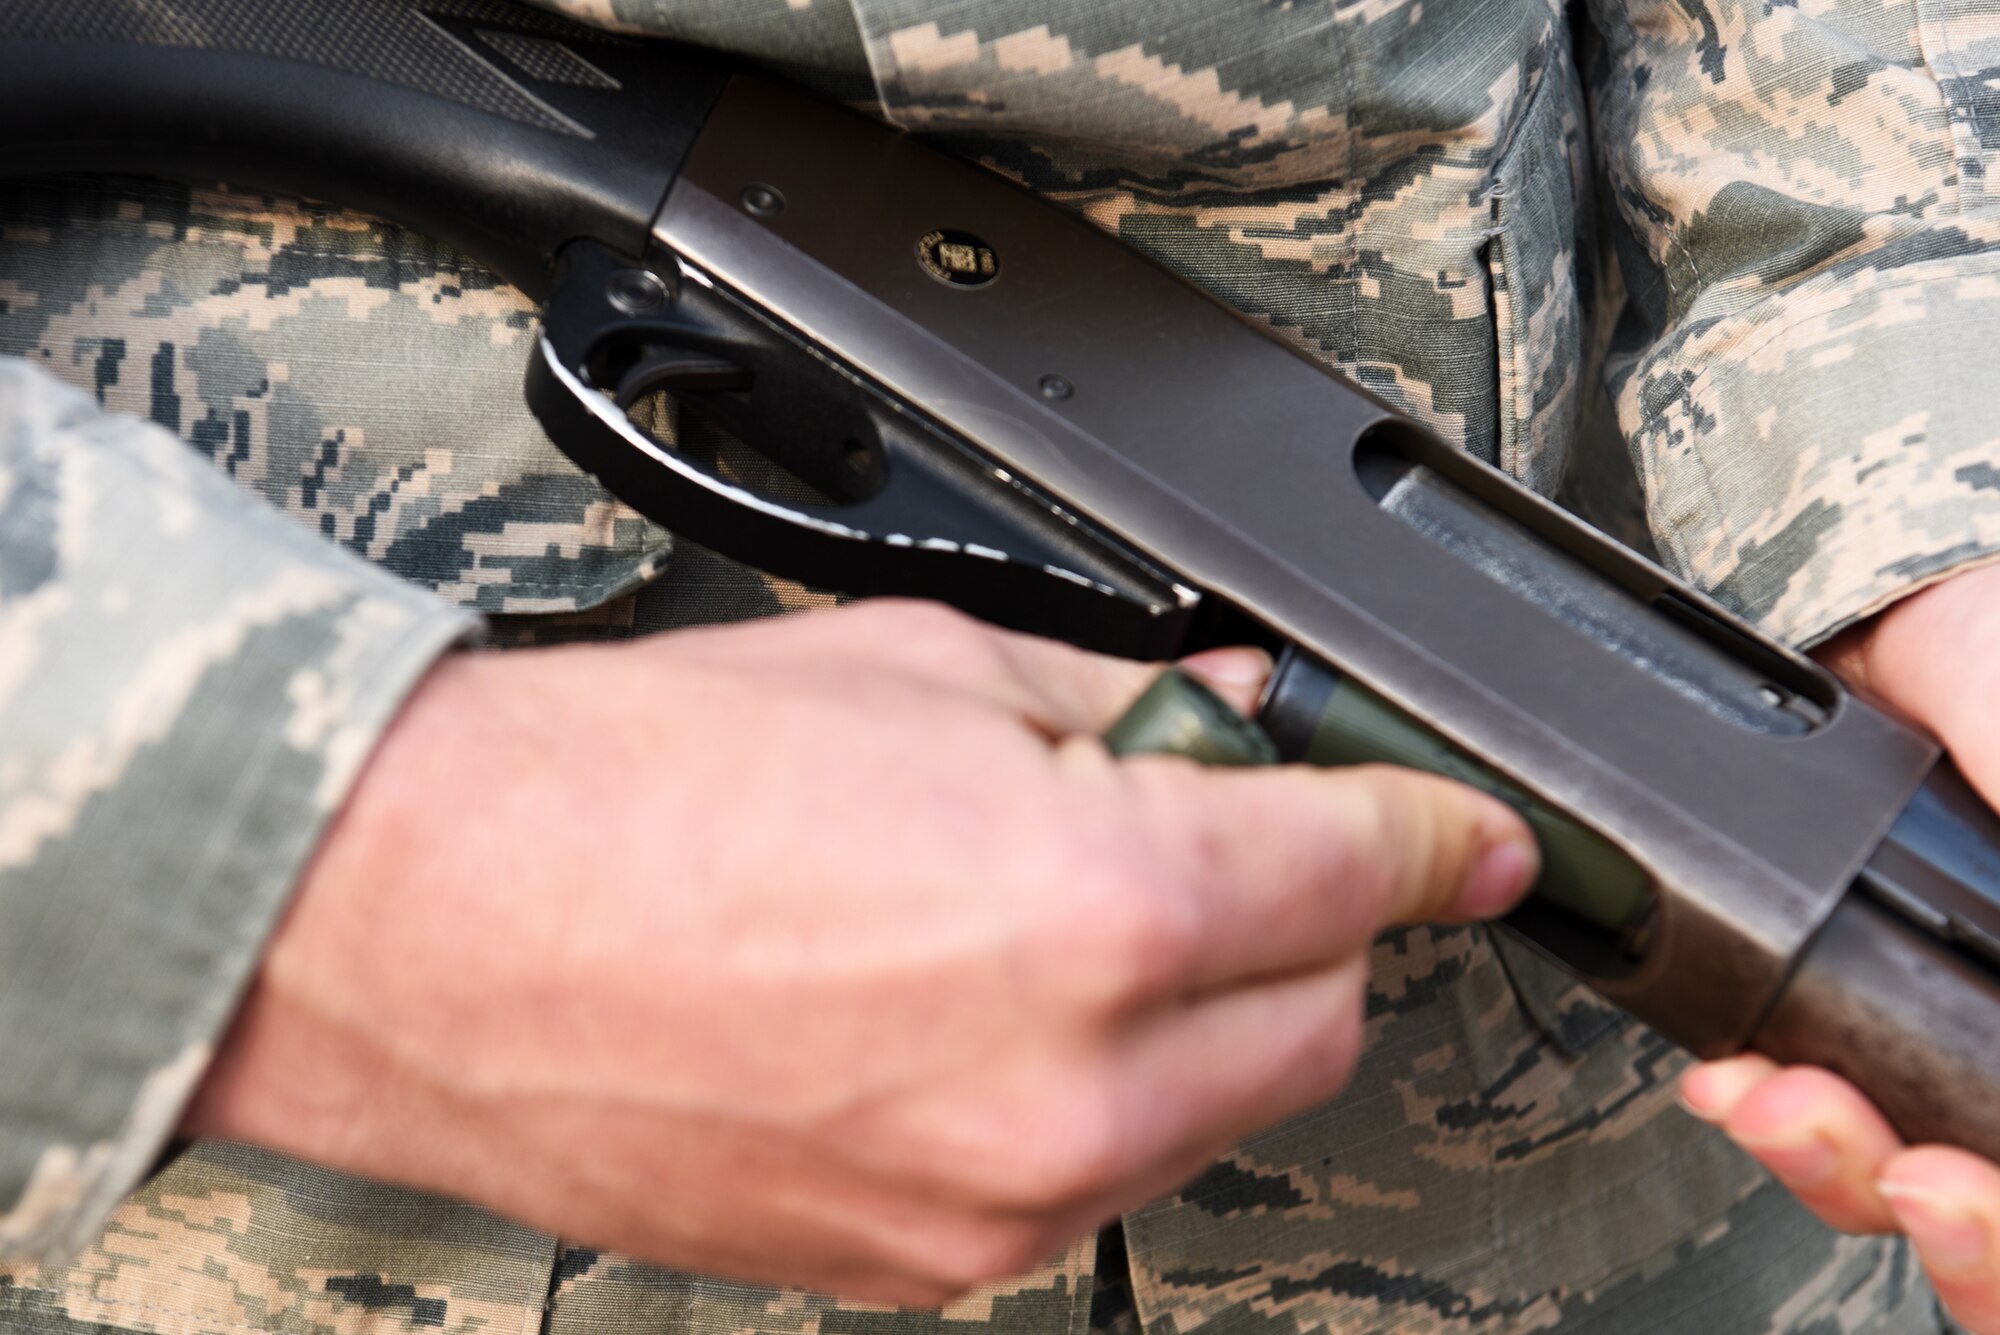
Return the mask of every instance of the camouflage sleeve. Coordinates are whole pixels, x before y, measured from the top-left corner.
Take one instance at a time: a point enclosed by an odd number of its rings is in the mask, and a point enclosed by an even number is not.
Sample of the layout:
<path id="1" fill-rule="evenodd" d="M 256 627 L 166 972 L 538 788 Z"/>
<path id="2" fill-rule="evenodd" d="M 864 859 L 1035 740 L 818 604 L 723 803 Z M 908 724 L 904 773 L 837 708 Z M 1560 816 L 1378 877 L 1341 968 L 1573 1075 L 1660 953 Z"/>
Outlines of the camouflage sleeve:
<path id="1" fill-rule="evenodd" d="M 321 540 L 240 490 L 163 429 L 103 414 L 90 399 L 18 361 L 0 359 L 0 1014 L 0 1260 L 57 1256 L 85 1243 L 151 1166 L 174 1127 L 295 876 L 393 709 L 434 657 L 477 625 L 474 619 Z"/>
<path id="2" fill-rule="evenodd" d="M 1918 587 L 2000 554 L 2000 423 L 1988 395 L 2000 357 L 2000 216 L 1983 198 L 1987 168 L 2000 166 L 2000 38 L 1985 0 L 1837 0 L 1808 4 L 1746 0 L 1590 0 L 1600 43 L 1591 66 L 1596 137 L 1632 307 L 1613 372 L 1622 425 L 1647 488 L 1650 525 L 1669 563 L 1778 636 L 1809 644 Z"/>
<path id="3" fill-rule="evenodd" d="M 527 0 L 578 22 L 636 35 L 673 38 L 747 56 L 833 97 L 870 107 L 875 101 L 875 88 L 859 25 L 848 0 Z"/>

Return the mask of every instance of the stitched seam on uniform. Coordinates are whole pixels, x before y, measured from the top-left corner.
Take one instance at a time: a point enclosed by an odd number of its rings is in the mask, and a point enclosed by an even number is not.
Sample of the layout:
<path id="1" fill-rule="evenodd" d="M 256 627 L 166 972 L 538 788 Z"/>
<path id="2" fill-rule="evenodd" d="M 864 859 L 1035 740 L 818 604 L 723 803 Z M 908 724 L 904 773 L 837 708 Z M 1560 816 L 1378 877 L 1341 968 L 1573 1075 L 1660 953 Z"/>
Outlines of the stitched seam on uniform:
<path id="1" fill-rule="evenodd" d="M 1514 288 L 1514 247 L 1499 216 L 1515 200 L 1502 189 L 1506 175 L 1521 155 L 1536 151 L 1536 138 L 1527 133 L 1531 121 L 1540 116 L 1551 119 L 1558 136 L 1563 133 L 1559 110 L 1546 110 L 1556 96 L 1550 87 L 1567 83 L 1573 68 L 1567 44 L 1563 44 L 1561 62 L 1550 62 L 1509 129 L 1505 147 L 1494 155 L 1492 174 L 1492 226 L 1486 271 L 1494 308 L 1494 462 L 1509 476 L 1520 479 L 1521 469 L 1508 467 L 1508 449 L 1514 451 L 1514 464 L 1522 464 L 1529 454 L 1523 439 L 1509 443 L 1511 417 L 1504 396 L 1507 362 L 1521 362 L 1531 345 L 1519 295 Z M 1522 419 L 1522 435 L 1535 417 L 1531 391 L 1528 412 Z M 1500 319 L 1500 288 L 1506 288 L 1506 329 Z M 1565 145 L 1561 163 L 1567 177 L 1571 159 Z M 1533 168 L 1536 176 L 1546 169 L 1546 161 Z M 1577 185 L 1572 177 L 1570 191 L 1573 197 Z M 1522 172 L 1522 182 L 1528 181 L 1529 172 Z M 1559 40 L 1550 33 L 1550 43 Z"/>
<path id="2" fill-rule="evenodd" d="M 1678 229 L 1671 221 L 1651 224 L 1651 228 L 1665 244 L 1666 260 L 1659 268 L 1668 293 L 1668 305 L 1670 313 L 1684 313 L 1681 298 L 1684 293 L 1692 294 L 1688 306 L 1698 299 L 1704 284 L 1692 254 L 1681 238 Z M 1673 259 L 1677 254 L 1686 264 L 1692 276 L 1692 281 L 1684 286 L 1676 281 Z M 1627 216 L 1625 222 L 1637 235 L 1644 236 L 1645 232 L 1640 219 Z"/>
<path id="3" fill-rule="evenodd" d="M 1550 62 L 1550 68 L 1545 68 L 1521 104 L 1519 110 L 1506 128 L 1507 139 L 1502 143 L 1496 143 L 1491 159 L 1494 166 L 1490 179 L 1496 184 L 1501 174 L 1502 166 L 1515 152 L 1530 120 L 1538 111 L 1548 95 L 1545 90 L 1561 77 L 1550 71 L 1557 62 Z M 1567 67 L 1571 55 L 1565 45 L 1562 53 L 1564 57 L 1563 65 Z M 1543 40 L 1549 43 L 1556 42 L 1552 31 Z"/>
<path id="4" fill-rule="evenodd" d="M 59 1299 L 74 1300 L 91 1307 L 115 1311 L 136 1311 L 210 1322 L 222 1328 L 271 1335 L 280 1329 L 277 1324 L 248 1324 L 232 1320 L 212 1310 L 195 1306 L 182 1307 L 140 1302 L 127 1299 L 103 1299 L 72 1289 L 57 1290 L 37 1287 L 11 1286 L 18 1292 L 41 1294 Z M 84 1279 L 114 1279 L 118 1276 L 112 1271 L 79 1271 Z M 300 1296 L 310 1296 L 311 1290 L 302 1290 Z"/>
<path id="5" fill-rule="evenodd" d="M 86 237 L 151 241 L 163 248 L 201 247 L 237 253 L 265 249 L 320 258 L 346 258 L 412 265 L 429 263 L 422 258 L 394 256 L 378 245 L 352 250 L 300 241 L 282 242 L 202 222 L 216 213 L 191 208 L 185 231 L 177 235 L 161 235 L 159 229 L 167 225 L 157 220 L 105 218 L 79 223 L 69 217 L 24 218 L 13 221 L 9 226 L 62 226 Z M 440 271 L 474 272 L 494 278 L 497 288 L 509 287 L 481 263 L 387 220 L 347 210 L 315 214 L 303 201 L 285 197 L 260 210 L 246 210 L 244 216 L 267 221 L 273 212 L 298 213 L 305 224 L 325 226 L 340 220 L 363 223 L 353 234 L 386 228 L 438 247 L 442 255 L 434 262 Z M 104 199 L 145 200 L 161 197 L 109 190 L 89 192 Z"/>
<path id="6" fill-rule="evenodd" d="M 61 1289 L 38 1286 L 7 1286 L 16 1292 L 40 1294 L 58 1299 L 67 1299 L 104 1309 L 142 1311 L 212 1322 L 229 1329 L 269 1334 L 280 1329 L 279 1323 L 253 1324 L 231 1321 L 223 1314 L 210 1308 L 192 1305 L 184 1307 L 96 1297 L 73 1286 Z M 113 1280 L 118 1278 L 117 1271 L 77 1269 L 71 1272 L 86 1280 L 98 1279 Z M 540 1319 L 541 1305 L 524 1301 L 524 1332 Z M 302 1287 L 299 1297 L 312 1297 L 315 1291 Z M 552 1275 L 554 1269 L 555 1256 L 552 1252 L 549 1264 Z M 363 1308 L 362 1316 L 373 1316 Z"/>
<path id="7" fill-rule="evenodd" d="M 1874 595 L 1869 600 L 1850 609 L 1844 609 L 1838 617 L 1812 630 L 1809 636 L 1802 637 L 1800 643 L 1815 646 L 1845 628 L 1870 617 L 1899 601 L 1956 575 L 2000 562 L 2000 538 L 1980 544 L 1986 548 L 1979 555 L 1962 559 Z"/>
<path id="8" fill-rule="evenodd" d="M 394 255 L 379 245 L 350 249 L 298 241 L 275 241 L 233 232 L 210 234 L 222 230 L 191 220 L 181 236 L 161 236 L 156 229 L 164 224 L 133 220 L 107 219 L 79 224 L 70 219 L 50 217 L 45 221 L 19 220 L 10 226 L 63 226 L 84 239 L 148 241 L 163 249 L 215 251 L 246 259 L 252 251 L 269 251 L 321 259 L 341 259 L 387 265 L 434 268 L 436 275 L 465 274 L 493 279 L 495 291 L 508 291 L 511 286 L 477 261 L 448 250 L 435 259 Z M 333 215 L 366 220 L 369 231 L 384 226 L 403 231 L 396 224 L 359 214 Z M 301 290 L 328 279 L 312 278 L 295 286 Z M 140 198 L 110 192 L 106 198 Z M 268 274 L 254 274 L 247 277 L 262 278 Z M 403 232 L 416 239 L 419 233 Z M 309 221 L 324 224 L 324 218 Z"/>
<path id="9" fill-rule="evenodd" d="M 532 1332 L 547 1335 L 552 1326 L 559 1297 L 558 1290 L 561 1284 L 560 1269 L 567 1247 L 561 1236 L 549 1235 L 546 1273 L 532 1290 L 543 1294 L 538 1304 L 524 1304 L 521 1335 L 528 1335 Z"/>
<path id="10" fill-rule="evenodd" d="M 1087 1335 L 1089 1328 L 1089 1316 L 1094 1295 L 1096 1275 L 1103 1261 L 1097 1233 L 1093 1231 L 1089 1236 L 1085 1263 L 1066 1272 L 1071 1285 L 1069 1322 L 1065 1335 Z M 1126 1282 L 1130 1282 L 1130 1262 L 1128 1256 Z"/>
<path id="11" fill-rule="evenodd" d="M 356 262 L 409 267 L 433 266 L 436 277 L 471 273 L 492 278 L 491 272 L 471 262 L 428 261 L 407 256 L 397 257 L 379 249 L 363 251 L 285 242 L 270 242 L 222 237 L 195 236 L 167 239 L 139 230 L 127 230 L 108 227 L 90 230 L 76 229 L 93 239 L 153 241 L 163 248 L 220 252 L 243 259 L 248 251 L 264 249 L 315 259 L 343 259 Z M 321 282 L 336 281 L 336 276 L 320 276 L 295 285 L 292 290 L 307 290 Z M 267 273 L 246 274 L 248 284 L 269 278 Z M 495 278 L 495 288 L 482 290 L 506 291 L 508 285 Z M 423 279 L 403 279 L 403 283 L 419 282 Z"/>
<path id="12" fill-rule="evenodd" d="M 1981 523 L 1973 539 L 1943 545 L 1934 540 L 1905 561 L 1922 557 L 1933 561 L 1949 553 L 1961 553 L 1948 563 L 1919 576 L 1903 575 L 1891 576 L 1881 567 L 1872 572 L 1870 585 L 1848 592 L 1842 599 L 1828 599 L 1825 605 L 1835 615 L 1818 617 L 1796 628 L 1780 628 L 1784 637 L 1799 646 L 1819 643 L 1838 630 L 1863 619 L 1912 594 L 1956 574 L 1989 565 L 2000 559 L 2000 530 Z M 1866 600 L 1848 605 L 1851 599 L 1866 592 Z M 1967 545 L 1977 549 L 1975 555 L 1962 555 Z M 1883 581 L 1892 578 L 1896 581 L 1887 588 L 1881 587 Z"/>
<path id="13" fill-rule="evenodd" d="M 227 238 L 200 236 L 161 244 L 179 248 L 199 247 L 239 253 L 260 248 L 313 258 L 345 259 L 399 266 L 421 266 L 431 262 L 417 258 L 392 256 L 385 249 L 355 250 L 290 242 L 233 241 Z M 492 276 L 490 271 L 469 261 L 449 262 L 440 260 L 435 264 L 439 274 L 473 272 L 485 276 Z M 318 276 L 296 286 L 302 289 L 330 279 Z M 496 290 L 504 290 L 508 285 L 495 278 Z"/>
<path id="14" fill-rule="evenodd" d="M 1973 177 L 1970 186 L 1964 167 L 1969 160 L 1984 166 L 1984 154 L 1977 130 L 1977 119 L 1962 97 L 1946 90 L 1944 80 L 1960 81 L 1965 77 L 1949 32 L 1951 17 L 1948 6 L 1952 0 L 1916 0 L 1918 19 L 1914 35 L 1917 46 L 1933 74 L 1952 140 L 1956 166 L 1959 213 L 1975 212 L 1985 207 L 1984 175 Z M 1927 39 L 1934 30 L 1936 38 L 1935 45 Z"/>
<path id="15" fill-rule="evenodd" d="M 1495 327 L 1496 351 L 1495 379 L 1496 419 L 1495 461 L 1502 470 L 1518 478 L 1518 469 L 1508 466 L 1510 448 L 1517 464 L 1526 454 L 1522 443 L 1510 428 L 1512 420 L 1507 401 L 1507 365 L 1527 355 L 1518 293 L 1513 288 L 1512 246 L 1502 216 L 1511 199 L 1504 189 L 1504 180 L 1518 157 L 1534 148 L 1527 130 L 1532 119 L 1542 114 L 1543 105 L 1551 95 L 1547 91 L 1559 76 L 1545 70 L 1508 129 L 1506 145 L 1495 153 L 1490 177 L 1492 233 L 1488 239 L 1486 266 Z"/>
<path id="16" fill-rule="evenodd" d="M 73 1287 L 61 1290 L 41 1288 L 20 1290 L 46 1294 L 57 1298 L 73 1300 L 105 1309 L 142 1311 L 214 1322 L 229 1329 L 271 1332 L 277 1328 L 272 1325 L 257 1325 L 231 1321 L 220 1312 L 205 1307 L 192 1305 L 184 1307 L 141 1302 L 129 1299 L 109 1299 L 97 1297 Z M 77 1270 L 76 1274 L 86 1280 L 100 1279 L 113 1280 L 118 1278 L 117 1271 Z M 301 1290 L 300 1296 L 310 1296 L 310 1290 Z"/>
<path id="17" fill-rule="evenodd" d="M 504 584 L 482 585 L 477 587 L 518 592 L 531 592 L 552 595 L 573 594 L 579 597 L 613 597 L 619 592 L 630 592 L 651 583 L 661 570 L 647 572 L 629 567 L 624 574 L 584 584 L 568 581 L 548 581 L 510 580 Z M 629 555 L 670 555 L 672 546 L 668 544 L 657 547 L 643 546 L 629 549 L 622 547 L 596 549 L 625 559 Z M 455 578 L 437 577 L 435 582 L 438 587 L 446 587 L 463 581 Z"/>
<path id="18" fill-rule="evenodd" d="M 481 590 L 497 590 L 503 598 L 513 596 L 572 596 L 580 603 L 590 601 L 593 606 L 579 606 L 571 610 L 582 612 L 648 586 L 662 573 L 663 567 L 651 572 L 634 571 L 619 579 L 607 579 L 583 585 L 564 582 L 544 583 L 515 582 L 476 586 Z M 460 581 L 439 578 L 436 582 L 437 589 L 447 588 Z M 451 606 L 476 608 L 476 603 L 461 603 L 451 598 Z"/>
<path id="19" fill-rule="evenodd" d="M 1678 227 L 1671 221 L 1659 221 L 1637 214 L 1618 197 L 1616 204 L 1620 220 L 1635 236 L 1643 239 L 1649 235 L 1657 235 L 1664 244 L 1666 251 L 1665 261 L 1660 266 L 1661 277 L 1667 288 L 1669 312 L 1677 314 L 1681 312 L 1680 298 L 1683 292 L 1695 293 L 1696 300 L 1704 284 L 1692 253 L 1681 237 Z M 1692 283 L 1684 287 L 1676 282 L 1672 258 L 1676 253 L 1684 260 L 1692 276 Z M 1643 185 L 1628 172 L 1606 171 L 1606 177 L 1619 176 L 1637 193 L 1644 194 Z"/>
<path id="20" fill-rule="evenodd" d="M 1490 307 L 1495 331 L 1495 461 L 1500 470 L 1518 478 L 1518 471 L 1512 466 L 1522 454 L 1513 421 L 1513 405 L 1509 391 L 1510 367 L 1515 367 L 1522 355 L 1517 334 L 1519 321 L 1518 306 L 1512 286 L 1511 247 L 1502 218 L 1506 211 L 1507 195 L 1496 185 L 1492 198 L 1492 232 L 1484 248 Z"/>
<path id="21" fill-rule="evenodd" d="M 1361 360 L 1359 342 L 1359 301 L 1338 299 L 1337 293 L 1342 286 L 1357 294 L 1362 284 L 1359 269 L 1363 228 L 1369 225 L 1370 212 L 1364 208 L 1355 213 L 1351 223 L 1340 232 L 1346 244 L 1339 267 L 1347 277 L 1331 286 L 1330 295 L 1334 296 L 1336 311 L 1342 312 L 1342 327 L 1332 331 L 1336 342 L 1327 361 L 1337 370 L 1344 359 L 1357 364 Z M 1347 145 L 1339 179 L 1329 184 L 1337 188 L 1344 203 L 1357 200 L 1361 194 L 1355 183 L 1360 133 L 1355 121 L 1354 95 L 1358 86 L 1349 39 L 1337 12 L 1337 0 L 1326 0 L 1331 21 L 1327 26 L 1333 45 L 1333 57 L 1347 100 L 1346 121 Z"/>

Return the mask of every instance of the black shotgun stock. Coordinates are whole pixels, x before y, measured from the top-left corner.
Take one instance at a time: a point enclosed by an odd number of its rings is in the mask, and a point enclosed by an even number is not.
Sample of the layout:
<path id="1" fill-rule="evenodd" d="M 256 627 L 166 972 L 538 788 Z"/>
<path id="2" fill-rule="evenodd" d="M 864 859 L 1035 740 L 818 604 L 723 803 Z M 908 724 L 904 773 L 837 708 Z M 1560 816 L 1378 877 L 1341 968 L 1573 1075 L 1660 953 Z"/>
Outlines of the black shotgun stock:
<path id="1" fill-rule="evenodd" d="M 1392 757 L 1500 791 L 1530 815 L 1550 870 L 1511 927 L 1604 994 L 1706 1057 L 1752 1048 L 1846 1073 L 1909 1135 L 2000 1153 L 2000 825 L 1939 758 L 1939 748 L 1708 600 L 1264 334 L 1116 241 L 1010 184 L 876 123 L 682 48 L 609 37 L 494 0 L 13 0 L 0 8 L 0 172 L 131 170 L 237 181 L 362 207 L 451 241 L 546 302 L 527 398 L 557 444 L 631 504 L 688 537 L 771 572 L 849 591 L 935 596 L 991 619 L 1111 652 L 1157 657 L 1244 635 L 1287 649 L 1261 720 L 1288 756 L 1330 762 Z M 666 390 L 811 484 L 813 504 L 753 493 L 632 426 L 626 408 Z"/>

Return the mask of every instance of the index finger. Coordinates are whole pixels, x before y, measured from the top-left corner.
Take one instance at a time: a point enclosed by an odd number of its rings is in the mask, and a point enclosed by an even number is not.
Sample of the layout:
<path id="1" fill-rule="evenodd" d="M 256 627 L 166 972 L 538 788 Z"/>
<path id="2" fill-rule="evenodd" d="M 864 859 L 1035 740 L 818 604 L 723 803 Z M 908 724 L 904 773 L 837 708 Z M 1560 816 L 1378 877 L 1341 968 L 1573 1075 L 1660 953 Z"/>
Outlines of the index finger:
<path id="1" fill-rule="evenodd" d="M 1164 883 L 1159 890 L 1192 919 L 1194 944 L 1181 985 L 1200 990 L 1326 966 L 1365 950 L 1380 930 L 1392 925 L 1470 920 L 1501 913 L 1521 897 L 1540 867 L 1532 835 L 1517 815 L 1497 800 L 1446 779 L 1396 767 L 1205 769 L 1175 758 L 1140 756 L 1120 762 Z"/>

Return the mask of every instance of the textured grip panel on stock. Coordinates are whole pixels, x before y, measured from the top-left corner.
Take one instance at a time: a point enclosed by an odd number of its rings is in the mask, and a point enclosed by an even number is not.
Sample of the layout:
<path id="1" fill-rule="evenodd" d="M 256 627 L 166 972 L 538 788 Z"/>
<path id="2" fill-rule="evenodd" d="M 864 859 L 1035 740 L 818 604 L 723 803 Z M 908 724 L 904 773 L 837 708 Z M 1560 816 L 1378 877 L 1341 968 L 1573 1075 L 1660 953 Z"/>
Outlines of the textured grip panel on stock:
<path id="1" fill-rule="evenodd" d="M 613 88 L 618 84 L 573 47 L 577 44 L 631 46 L 630 41 L 499 0 L 352 0 L 337 8 L 296 0 L 7 0 L 0 4 L 0 41 L 89 41 L 196 48 L 298 61 L 407 88 L 551 132 L 587 138 L 591 132 L 529 91 L 445 26 L 470 26 L 471 35 L 526 70 L 564 71 L 562 82 Z"/>
<path id="2" fill-rule="evenodd" d="M 507 0 L 0 0 L 0 175 L 139 173 L 281 192 L 372 213 L 452 245 L 536 297 L 547 295 L 554 256 L 576 239 L 596 240 L 628 257 L 642 254 L 662 200 L 733 70 L 714 52 L 603 33 Z"/>

